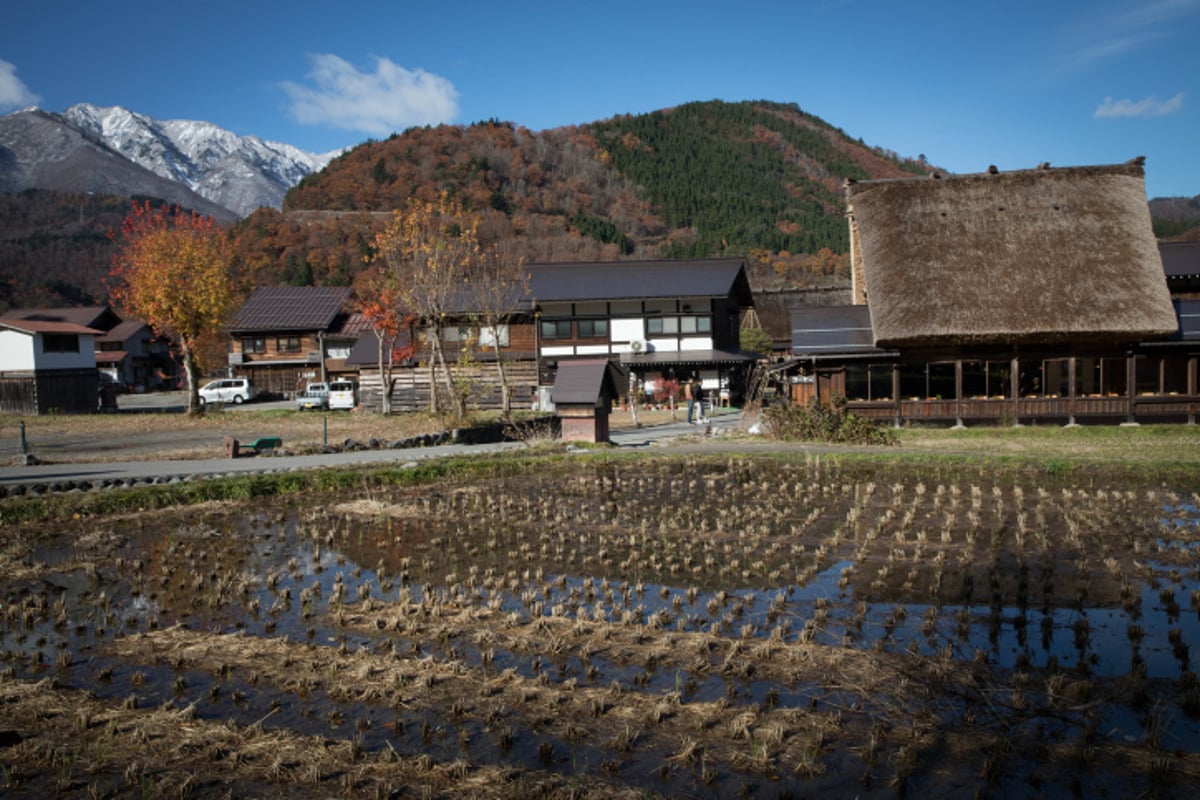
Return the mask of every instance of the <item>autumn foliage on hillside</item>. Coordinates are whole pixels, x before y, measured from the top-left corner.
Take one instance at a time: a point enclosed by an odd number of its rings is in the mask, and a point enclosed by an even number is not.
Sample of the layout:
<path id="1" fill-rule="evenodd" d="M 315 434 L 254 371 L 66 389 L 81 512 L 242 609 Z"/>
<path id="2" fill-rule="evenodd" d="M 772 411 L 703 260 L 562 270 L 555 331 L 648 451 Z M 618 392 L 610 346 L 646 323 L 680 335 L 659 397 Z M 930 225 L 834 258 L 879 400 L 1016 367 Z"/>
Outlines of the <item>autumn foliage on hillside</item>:
<path id="1" fill-rule="evenodd" d="M 243 223 L 239 252 L 249 274 L 265 277 L 274 269 L 284 283 L 348 284 L 372 257 L 370 243 L 389 213 L 411 201 L 432 202 L 445 192 L 480 219 L 479 238 L 483 244 L 503 244 L 506 252 L 529 262 L 748 255 L 753 282 L 768 285 L 805 285 L 846 279 L 846 227 L 842 212 L 841 185 L 845 178 L 895 177 L 920 170 L 912 163 L 867 147 L 792 105 L 712 102 L 537 133 L 506 122 L 418 128 L 355 148 L 305 180 L 288 195 L 283 212 L 260 211 Z"/>
<path id="2" fill-rule="evenodd" d="M 910 158 L 866 144 L 790 103 L 712 101 L 539 132 L 499 121 L 417 128 L 355 147 L 290 191 L 282 210 L 261 209 L 233 227 L 235 273 L 248 285 L 352 285 L 375 256 L 374 241 L 394 211 L 413 201 L 431 203 L 446 194 L 478 220 L 478 242 L 526 263 L 673 257 L 746 256 L 754 288 L 844 285 L 849 281 L 843 181 L 925 175 L 933 169 L 923 156 Z M 0 308 L 31 304 L 64 305 L 104 302 L 103 280 L 112 246 L 104 233 L 118 226 L 131 201 L 27 191 L 0 197 Z M 1149 203 L 1159 238 L 1189 239 L 1197 236 L 1200 198 L 1158 198 Z"/>

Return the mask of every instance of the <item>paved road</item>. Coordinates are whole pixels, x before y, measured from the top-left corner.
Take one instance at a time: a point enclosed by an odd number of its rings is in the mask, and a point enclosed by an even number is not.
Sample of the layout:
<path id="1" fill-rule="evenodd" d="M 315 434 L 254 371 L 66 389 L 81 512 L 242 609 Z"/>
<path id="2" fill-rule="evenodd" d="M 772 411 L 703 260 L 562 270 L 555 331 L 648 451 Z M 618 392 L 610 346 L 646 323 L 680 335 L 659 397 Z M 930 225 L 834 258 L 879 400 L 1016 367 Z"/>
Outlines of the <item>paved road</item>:
<path id="1" fill-rule="evenodd" d="M 18 487 L 39 487 L 39 491 L 55 491 L 120 484 L 157 482 L 260 472 L 276 472 L 371 464 L 404 463 L 448 456 L 518 450 L 526 446 L 521 441 L 477 445 L 451 444 L 420 448 L 368 450 L 322 454 L 219 459 L 100 462 L 0 467 L 0 495 L 16 493 Z M 646 447 L 688 435 L 721 434 L 732 429 L 738 419 L 735 411 L 716 416 L 708 428 L 679 422 L 611 432 L 612 443 L 620 447 Z"/>

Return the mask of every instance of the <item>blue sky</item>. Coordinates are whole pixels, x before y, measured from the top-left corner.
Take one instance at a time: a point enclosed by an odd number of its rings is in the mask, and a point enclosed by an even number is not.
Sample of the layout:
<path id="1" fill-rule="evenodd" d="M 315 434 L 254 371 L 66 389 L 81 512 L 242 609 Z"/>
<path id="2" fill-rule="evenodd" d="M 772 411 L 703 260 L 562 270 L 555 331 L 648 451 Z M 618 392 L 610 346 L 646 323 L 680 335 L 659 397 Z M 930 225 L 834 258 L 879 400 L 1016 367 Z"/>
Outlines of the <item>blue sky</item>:
<path id="1" fill-rule="evenodd" d="M 467 123 L 496 117 L 536 130 L 711 99 L 792 102 L 871 145 L 927 159 L 952 172 L 1029 168 L 1046 160 L 1057 166 L 1122 162 L 1145 154 L 1149 197 L 1200 195 L 1200 0 L 1011 0 L 1007 2 L 860 0 L 797 0 L 773 2 L 519 2 L 269 2 L 242 0 L 171 6 L 121 0 L 42 0 L 9 4 L 0 31 L 0 114 L 31 105 L 58 112 L 78 102 L 120 106 L 161 119 L 203 119 L 235 132 L 324 152 L 422 124 Z"/>

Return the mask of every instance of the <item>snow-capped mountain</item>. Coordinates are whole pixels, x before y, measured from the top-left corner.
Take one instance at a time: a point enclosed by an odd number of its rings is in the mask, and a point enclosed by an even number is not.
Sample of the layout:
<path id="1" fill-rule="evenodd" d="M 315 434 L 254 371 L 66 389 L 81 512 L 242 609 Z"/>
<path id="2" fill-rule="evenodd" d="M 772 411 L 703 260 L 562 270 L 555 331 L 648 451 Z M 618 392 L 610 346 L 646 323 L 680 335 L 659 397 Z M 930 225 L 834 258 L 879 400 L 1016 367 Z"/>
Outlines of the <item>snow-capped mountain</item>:
<path id="1" fill-rule="evenodd" d="M 256 136 L 240 136 L 207 122 L 183 120 L 162 121 L 119 107 L 99 107 L 88 104 L 76 104 L 61 115 L 66 121 L 97 138 L 132 161 L 165 178 L 181 183 L 202 196 L 243 216 L 262 206 L 279 208 L 287 191 L 304 177 L 323 168 L 338 153 L 312 154 L 286 144 L 264 141 Z"/>

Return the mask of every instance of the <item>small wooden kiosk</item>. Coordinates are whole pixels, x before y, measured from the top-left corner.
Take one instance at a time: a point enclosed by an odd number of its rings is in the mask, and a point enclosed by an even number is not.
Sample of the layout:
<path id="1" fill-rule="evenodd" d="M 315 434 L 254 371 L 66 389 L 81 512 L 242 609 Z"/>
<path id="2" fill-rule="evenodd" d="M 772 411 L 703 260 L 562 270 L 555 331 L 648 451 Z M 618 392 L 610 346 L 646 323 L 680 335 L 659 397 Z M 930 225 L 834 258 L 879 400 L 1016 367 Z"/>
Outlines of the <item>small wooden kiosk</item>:
<path id="1" fill-rule="evenodd" d="M 618 386 L 619 368 L 607 359 L 560 361 L 552 390 L 552 400 L 561 423 L 563 441 L 609 442 L 609 415 L 612 404 L 619 393 Z"/>

